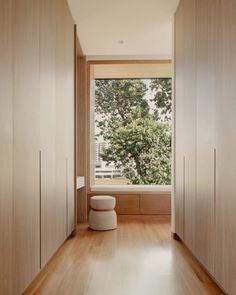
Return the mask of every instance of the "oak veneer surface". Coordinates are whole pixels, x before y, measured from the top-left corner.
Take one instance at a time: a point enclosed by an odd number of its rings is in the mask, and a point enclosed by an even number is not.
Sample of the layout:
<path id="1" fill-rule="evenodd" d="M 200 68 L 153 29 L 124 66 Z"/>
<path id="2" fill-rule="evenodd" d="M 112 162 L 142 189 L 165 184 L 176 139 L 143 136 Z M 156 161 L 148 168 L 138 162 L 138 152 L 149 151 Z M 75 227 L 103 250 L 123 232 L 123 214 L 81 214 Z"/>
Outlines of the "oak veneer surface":
<path id="1" fill-rule="evenodd" d="M 158 294 L 169 295 L 210 295 L 223 294 L 209 278 L 181 243 L 176 241 L 171 238 L 170 227 L 170 217 L 142 216 L 118 216 L 118 229 L 113 231 L 101 232 L 92 231 L 88 229 L 86 224 L 81 224 L 76 236 L 66 242 L 53 259 L 30 286 L 24 295 L 36 294 L 47 295 L 125 295 L 142 294 L 154 295 Z"/>
<path id="2" fill-rule="evenodd" d="M 195 1 L 182 0 L 176 13 L 175 22 L 175 96 L 175 115 L 176 119 L 175 128 L 176 132 L 175 137 L 176 141 L 175 156 L 176 163 L 175 164 L 175 196 L 176 218 L 176 231 L 190 249 L 194 252 L 195 246 L 195 206 L 196 186 L 195 182 L 196 178 L 196 117 L 195 70 L 195 48 L 196 44 L 195 37 Z"/>
<path id="3" fill-rule="evenodd" d="M 67 176 L 66 183 L 67 205 L 67 238 L 74 231 L 75 227 L 75 90 L 74 92 L 75 84 L 75 74 L 74 69 L 75 63 L 74 32 L 74 25 L 72 17 L 69 8 L 65 4 L 65 25 L 64 23 L 65 45 L 65 81 L 64 85 L 66 94 L 65 97 L 66 107 L 65 111 L 66 121 L 66 170 Z"/>
<path id="4" fill-rule="evenodd" d="M 220 16 L 217 29 L 218 33 L 217 36 L 219 40 L 220 50 L 218 58 L 219 62 L 219 69 L 217 79 L 218 91 L 216 111 L 216 144 L 217 153 L 216 160 L 216 243 L 217 247 L 216 256 L 216 277 L 226 289 L 229 294 L 236 295 L 236 257 L 235 253 L 236 243 L 236 187 L 235 177 L 236 173 L 236 163 L 235 159 L 236 141 L 235 130 L 236 122 L 236 118 L 235 114 L 236 110 L 235 89 L 236 61 L 235 55 L 236 49 L 236 41 L 235 37 L 236 31 L 235 21 L 236 17 L 236 2 L 232 0 L 220 1 Z"/>
<path id="5" fill-rule="evenodd" d="M 175 176 L 174 174 L 175 182 L 175 229 L 179 236 L 183 239 L 184 237 L 184 221 L 185 193 L 184 191 L 185 171 L 184 138 L 184 112 L 183 108 L 184 102 L 184 71 L 183 64 L 185 63 L 184 46 L 185 42 L 184 29 L 184 2 L 180 1 L 177 12 L 175 16 L 175 56 L 174 60 L 175 74 L 174 81 L 175 87 Z"/>
<path id="6" fill-rule="evenodd" d="M 236 120 L 235 114 L 236 110 L 235 89 L 235 75 L 236 61 L 235 57 L 236 45 L 235 37 L 236 31 L 235 21 L 236 17 L 236 2 L 232 0 L 227 1 L 213 0 L 181 0 L 176 16 L 175 42 L 176 46 L 176 99 L 183 97 L 190 84 L 185 85 L 181 79 L 186 76 L 191 78 L 184 81 L 195 81 L 195 88 L 197 107 L 197 152 L 196 159 L 197 163 L 196 170 L 196 226 L 195 247 L 194 254 L 228 294 L 236 295 L 236 257 L 235 253 L 236 237 L 236 220 L 235 216 L 236 208 L 235 196 L 236 192 L 235 176 L 236 172 L 235 157 L 236 142 L 235 131 Z M 196 52 L 195 56 L 196 72 L 191 74 L 189 73 L 183 57 L 189 54 L 189 47 L 181 48 L 185 32 L 189 30 L 184 23 L 184 15 L 189 13 L 193 8 L 196 12 L 196 20 L 188 24 L 193 30 L 193 40 Z M 188 224 L 185 213 L 191 215 L 191 209 L 186 207 L 187 193 L 186 189 L 187 181 L 187 157 L 185 158 L 185 180 L 182 186 L 185 214 L 178 214 L 182 212 L 178 208 L 183 206 L 183 202 L 178 193 L 180 192 L 178 178 L 181 178 L 181 170 L 176 169 L 176 199 L 177 233 L 183 234 L 178 225 L 183 222 L 184 232 Z M 188 107 L 180 100 L 176 102 L 177 122 L 176 140 L 177 148 L 182 148 L 181 144 L 182 136 L 178 132 L 178 127 L 188 116 Z M 182 160 L 182 154 L 176 152 L 176 163 Z M 189 247 L 185 234 L 183 240 Z"/>
<path id="7" fill-rule="evenodd" d="M 171 213 L 171 195 L 169 194 L 161 194 L 155 195 L 149 194 L 151 195 L 145 194 L 141 194 L 140 197 L 140 213 L 143 214 L 154 214 L 166 215 L 164 214 L 170 215 Z"/>
<path id="8" fill-rule="evenodd" d="M 218 32 L 217 27 L 217 11 L 218 1 L 213 0 L 209 1 L 199 0 L 196 3 L 196 16 L 197 20 L 196 31 L 196 61 L 197 59 L 196 71 L 197 81 L 196 79 L 197 123 L 197 174 L 196 183 L 197 187 L 196 206 L 196 255 L 200 262 L 203 263 L 210 273 L 214 274 L 215 240 L 215 219 L 214 204 L 215 200 L 214 187 L 214 169 L 215 127 L 215 105 L 217 94 L 217 88 L 215 76 L 218 72 L 217 65 L 217 48 L 219 48 L 217 37 Z"/>
<path id="9" fill-rule="evenodd" d="M 78 56 L 77 61 L 77 83 L 78 87 L 77 94 L 77 135 L 76 133 L 77 139 L 77 176 L 85 176 L 85 183 L 87 183 L 87 159 L 88 155 L 87 144 L 87 111 L 86 88 L 86 77 L 87 73 L 86 69 L 87 69 L 86 57 Z M 78 221 L 85 221 L 87 218 L 87 188 L 85 187 L 77 191 L 77 204 L 78 216 L 77 214 Z"/>
<path id="10" fill-rule="evenodd" d="M 56 48 L 56 4 L 57 0 L 48 1 L 46 0 L 42 0 L 40 4 L 40 15 L 41 19 L 40 34 L 40 116 L 41 114 L 40 123 L 41 159 L 41 265 L 44 266 L 57 248 L 57 238 L 51 238 L 55 235 L 57 227 L 57 215 L 55 200 L 57 199 L 56 190 L 56 159 L 55 155 L 56 145 L 56 137 L 55 133 L 56 125 L 56 114 L 55 110 L 56 106 L 56 60 L 55 56 Z"/>
<path id="11" fill-rule="evenodd" d="M 55 153 L 56 157 L 56 190 L 57 202 L 55 203 L 56 209 L 55 217 L 56 219 L 56 231 L 53 237 L 57 245 L 55 251 L 64 242 L 67 236 L 67 158 L 66 153 L 67 149 L 66 134 L 67 130 L 66 127 L 67 121 L 66 117 L 67 103 L 67 87 L 65 86 L 67 74 L 67 66 L 66 64 L 67 60 L 66 51 L 67 45 L 65 44 L 67 40 L 66 31 L 67 26 L 65 17 L 67 5 L 64 0 L 57 0 L 56 15 L 57 24 L 56 33 L 56 99 L 56 131 L 55 129 L 56 137 L 56 149 Z M 70 43 L 73 49 L 73 39 Z"/>
<path id="12" fill-rule="evenodd" d="M 195 63 L 195 48 L 196 44 L 195 37 L 195 5 L 197 1 L 184 0 L 183 3 L 184 7 L 182 8 L 184 11 L 183 20 L 184 24 L 183 29 L 184 39 L 177 42 L 183 42 L 184 61 L 182 66 L 184 83 L 183 110 L 182 109 L 184 115 L 182 119 L 183 121 L 183 144 L 184 142 L 183 150 L 185 159 L 184 176 L 184 239 L 185 243 L 191 251 L 195 251 L 195 206 L 196 184 L 195 182 L 196 178 L 196 101 L 195 82 L 196 78 L 195 71 L 196 66 Z M 176 100 L 176 104 L 179 104 L 179 97 L 177 94 Z M 179 73 L 176 73 L 177 76 Z"/>
<path id="13" fill-rule="evenodd" d="M 156 192 L 143 193 L 133 192 L 129 192 L 124 192 L 120 193 L 116 192 L 105 192 L 89 193 L 88 198 L 88 203 L 90 203 L 90 197 L 96 195 L 110 195 L 116 197 L 116 205 L 115 210 L 118 215 L 137 215 L 141 214 L 148 215 L 148 214 L 153 215 L 166 215 L 164 214 L 171 215 L 171 193 L 167 192 L 158 193 Z"/>
<path id="14" fill-rule="evenodd" d="M 39 216 L 39 161 L 40 139 L 40 128 L 39 124 L 40 120 L 39 83 L 39 0 L 14 0 L 14 31 L 13 35 L 14 43 L 14 80 L 13 113 L 14 142 L 13 149 L 13 189 L 14 203 L 13 207 L 14 211 L 14 257 L 15 293 L 20 294 L 37 274 L 40 268 L 40 246 L 39 239 L 40 235 Z"/>
<path id="15" fill-rule="evenodd" d="M 139 195 L 131 195 L 125 194 L 127 195 L 114 195 L 116 199 L 116 205 L 115 209 L 118 215 L 119 214 L 138 214 L 140 213 L 139 206 L 140 202 Z"/>
<path id="16" fill-rule="evenodd" d="M 120 78 L 118 79 L 139 78 L 147 78 L 145 77 L 153 78 L 157 78 L 158 76 L 163 78 L 167 78 L 171 77 L 171 70 L 172 66 L 171 63 L 160 63 L 159 64 L 157 60 L 156 64 L 129 64 L 92 64 L 90 66 L 91 75 L 91 79 L 105 79 L 109 78 L 110 79 L 114 78 L 115 79 Z"/>
<path id="17" fill-rule="evenodd" d="M 13 239 L 12 230 L 13 215 L 12 208 L 13 199 L 12 192 L 12 141 L 13 143 L 12 100 L 13 93 L 12 89 L 13 85 L 12 56 L 12 1 L 1 0 L 0 3 L 0 52 L 0 139 L 1 137 L 0 144 L 0 258 L 0 294 L 12 293 L 12 237 Z"/>
<path id="18" fill-rule="evenodd" d="M 73 23 L 66 0 L 39 1 L 23 0 L 13 0 L 6 1 L 0 0 L 0 129 L 0 224 L 0 250 L 1 254 L 0 265 L 1 269 L 0 278 L 0 295 L 20 295 L 40 270 L 40 257 L 41 263 L 43 266 L 71 232 L 74 218 L 73 206 L 74 202 L 74 107 L 74 48 Z"/>
<path id="19" fill-rule="evenodd" d="M 54 1 L 40 1 L 40 110 L 41 118 L 40 122 L 41 148 L 41 233 L 41 265 L 44 266 L 61 244 L 74 228 L 74 135 L 74 36 L 73 25 L 71 17 L 65 1 L 52 0 Z"/>

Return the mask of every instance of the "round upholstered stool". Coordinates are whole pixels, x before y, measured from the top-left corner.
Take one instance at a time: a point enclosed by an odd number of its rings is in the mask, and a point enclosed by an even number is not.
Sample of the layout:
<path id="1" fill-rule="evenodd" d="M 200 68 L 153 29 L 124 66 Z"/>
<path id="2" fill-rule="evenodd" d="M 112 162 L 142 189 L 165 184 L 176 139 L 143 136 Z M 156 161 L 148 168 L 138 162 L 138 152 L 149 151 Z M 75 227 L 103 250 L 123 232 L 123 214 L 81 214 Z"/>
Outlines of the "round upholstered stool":
<path id="1" fill-rule="evenodd" d="M 117 226 L 117 218 L 116 213 L 114 209 L 116 204 L 116 201 L 114 197 L 110 196 L 94 196 L 90 198 L 90 203 L 91 209 L 89 215 L 89 227 L 94 230 L 111 230 L 116 228 Z"/>

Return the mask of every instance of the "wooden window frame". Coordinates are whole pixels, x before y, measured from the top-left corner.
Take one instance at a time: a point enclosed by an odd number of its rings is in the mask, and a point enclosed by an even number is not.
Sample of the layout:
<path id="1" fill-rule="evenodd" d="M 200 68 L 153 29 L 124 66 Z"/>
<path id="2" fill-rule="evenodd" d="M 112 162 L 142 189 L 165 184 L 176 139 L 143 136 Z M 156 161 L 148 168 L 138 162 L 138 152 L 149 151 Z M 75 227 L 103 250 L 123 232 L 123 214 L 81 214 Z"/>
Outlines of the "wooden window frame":
<path id="1" fill-rule="evenodd" d="M 104 189 L 105 186 L 101 186 L 98 190 L 91 188 L 91 171 L 90 167 L 91 163 L 91 136 L 90 132 L 91 124 L 91 99 L 90 95 L 91 93 L 90 89 L 91 83 L 91 65 L 107 65 L 138 64 L 172 64 L 172 59 L 164 59 L 162 60 L 88 60 L 87 63 L 87 109 L 87 151 L 88 155 L 87 160 L 87 173 L 86 177 L 87 183 L 86 182 L 87 190 L 87 194 L 94 194 L 99 193 L 97 194 L 112 192 L 112 193 L 133 194 L 147 194 L 160 193 L 164 192 L 165 193 L 170 194 L 172 190 L 172 185 L 166 187 L 166 189 L 163 189 L 164 186 L 156 185 L 150 185 L 150 189 L 146 190 L 142 188 L 138 189 L 138 184 L 137 186 L 137 190 L 132 188 L 133 189 L 124 189 L 125 185 L 120 185 L 122 188 L 122 190 L 116 189 L 112 189 L 112 185 L 110 189 Z"/>

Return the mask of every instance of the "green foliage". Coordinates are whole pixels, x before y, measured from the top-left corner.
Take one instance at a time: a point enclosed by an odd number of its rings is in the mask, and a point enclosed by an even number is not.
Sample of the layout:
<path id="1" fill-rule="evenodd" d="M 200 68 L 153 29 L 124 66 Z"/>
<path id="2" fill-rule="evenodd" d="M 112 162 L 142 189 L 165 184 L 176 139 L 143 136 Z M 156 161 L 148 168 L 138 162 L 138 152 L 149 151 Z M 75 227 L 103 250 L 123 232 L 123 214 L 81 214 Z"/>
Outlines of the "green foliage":
<path id="1" fill-rule="evenodd" d="M 141 107 L 144 113 L 147 113 L 149 110 L 149 106 L 147 101 L 144 96 L 147 90 L 145 83 L 138 79 L 122 80 L 116 79 L 118 80 L 96 80 L 96 87 L 95 94 L 96 100 L 95 109 L 96 113 L 101 114 L 105 120 L 111 117 L 118 117 L 124 119 L 131 111 L 137 107 Z"/>
<path id="2" fill-rule="evenodd" d="M 172 83 L 171 79 L 167 78 L 157 78 L 151 80 L 151 85 L 150 87 L 152 91 L 153 91 L 155 95 L 153 100 L 156 106 L 155 113 L 157 120 L 162 121 L 169 121 L 171 120 L 172 108 Z"/>
<path id="3" fill-rule="evenodd" d="M 170 184 L 171 180 L 171 129 L 169 123 L 163 122 L 157 120 L 158 112 L 156 108 L 154 114 L 150 111 L 149 103 L 144 96 L 148 89 L 143 81 L 139 79 L 131 79 L 127 80 L 96 80 L 95 105 L 95 110 L 98 115 L 97 125 L 101 131 L 97 136 L 102 135 L 108 146 L 104 148 L 101 154 L 102 159 L 108 164 L 112 163 L 130 180 L 132 184 Z M 155 105 L 156 107 L 156 101 L 154 97 Z M 151 84 L 154 89 L 154 84 Z"/>

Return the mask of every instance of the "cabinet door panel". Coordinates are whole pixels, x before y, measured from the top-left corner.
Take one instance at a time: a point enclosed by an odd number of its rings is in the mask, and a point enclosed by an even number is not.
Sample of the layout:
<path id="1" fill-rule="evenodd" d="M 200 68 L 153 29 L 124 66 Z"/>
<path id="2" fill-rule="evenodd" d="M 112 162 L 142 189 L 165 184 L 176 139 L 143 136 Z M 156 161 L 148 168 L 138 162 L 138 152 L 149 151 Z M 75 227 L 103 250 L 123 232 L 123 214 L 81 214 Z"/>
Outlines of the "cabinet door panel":
<path id="1" fill-rule="evenodd" d="M 216 23 L 217 19 L 217 1 L 213 0 L 206 1 L 200 0 L 197 4 L 197 52 L 196 56 L 197 60 L 197 82 L 196 86 L 197 96 L 197 186 L 196 229 L 196 255 L 199 260 L 212 275 L 214 273 L 215 231 L 215 213 L 214 209 L 215 203 L 215 140 L 215 116 L 214 118 L 216 95 L 216 81 L 215 76 L 217 72 L 217 27 Z"/>
<path id="2" fill-rule="evenodd" d="M 12 1 L 0 0 L 0 79 L 0 156 L 0 253 L 1 257 L 0 262 L 0 294 L 13 294 L 12 275 L 13 270 L 12 265 L 12 241 L 13 237 L 12 232 L 12 221 L 13 217 L 12 212 L 12 205 L 13 201 L 12 192 L 12 150 L 13 146 L 12 117 L 12 94 L 13 96 L 12 88 L 13 84 L 12 57 Z"/>
<path id="3" fill-rule="evenodd" d="M 55 55 L 56 51 L 56 0 L 46 1 L 48 0 L 42 0 L 40 3 L 40 132 L 41 154 L 41 265 L 44 266 L 58 248 L 58 242 L 56 237 L 53 236 L 57 234 L 57 224 L 58 220 L 57 213 L 56 174 L 56 157 L 55 153 L 56 147 L 56 75 L 56 59 Z"/>
<path id="4" fill-rule="evenodd" d="M 195 160 L 196 134 L 195 129 L 196 119 L 195 82 L 195 1 L 190 1 L 182 0 L 176 13 L 175 22 L 175 96 L 175 122 L 176 140 L 175 161 L 176 165 L 175 170 L 175 184 L 176 232 L 180 237 L 192 251 L 194 250 L 195 240 L 195 177 L 196 166 Z"/>
<path id="5" fill-rule="evenodd" d="M 236 48 L 236 38 L 235 40 L 236 30 L 235 22 L 236 16 L 236 2 L 232 0 L 220 2 L 220 11 L 221 21 L 217 27 L 218 33 L 218 41 L 220 45 L 219 66 L 217 76 L 217 91 L 219 94 L 217 97 L 216 120 L 217 140 L 216 174 L 216 226 L 216 243 L 217 247 L 216 260 L 216 278 L 227 292 L 229 294 L 236 294 L 236 257 L 235 253 L 236 241 L 236 185 L 235 179 L 236 171 L 235 151 L 236 149 L 236 121 L 235 78 L 236 60 L 235 56 Z"/>
<path id="6" fill-rule="evenodd" d="M 195 0 L 190 1 L 186 0 L 184 2 L 184 60 L 184 90 L 183 115 L 184 151 L 185 159 L 184 182 L 184 242 L 193 253 L 195 250 L 195 207 L 196 185 L 196 95 L 195 90 L 196 78 L 195 71 L 196 73 L 195 48 L 196 44 L 195 39 L 195 31 L 196 13 Z"/>
<path id="7" fill-rule="evenodd" d="M 59 0 L 48 1 L 44 0 L 40 2 L 40 18 L 41 22 L 40 31 L 40 112 L 41 118 L 40 122 L 41 136 L 42 165 L 41 170 L 41 232 L 42 266 L 45 265 L 61 244 L 74 228 L 74 41 L 74 30 L 71 16 L 65 1 Z"/>
<path id="8" fill-rule="evenodd" d="M 65 53 L 66 51 L 65 36 L 66 32 L 65 25 L 65 13 L 66 3 L 62 0 L 57 1 L 56 17 L 57 21 L 56 32 L 56 135 L 56 146 L 55 150 L 56 164 L 56 222 L 56 239 L 58 246 L 66 239 L 67 233 L 67 215 L 66 184 L 67 181 L 66 164 L 66 99 L 65 76 L 66 67 L 65 65 L 66 61 L 66 57 Z"/>
<path id="9" fill-rule="evenodd" d="M 183 28 L 184 20 L 182 5 L 182 2 L 181 2 L 176 13 L 175 18 L 175 84 L 175 148 L 175 211 L 175 230 L 178 235 L 182 240 L 184 237 L 184 177 L 184 131 L 183 120 L 184 114 L 183 110 L 184 98 L 184 72 L 183 65 L 184 55 L 183 48 L 184 32 Z"/>
<path id="10" fill-rule="evenodd" d="M 39 1 L 23 0 L 15 0 L 14 17 L 15 24 L 14 29 L 14 86 L 13 111 L 14 133 L 14 149 L 13 153 L 14 161 L 13 165 L 14 213 L 14 251 L 15 263 L 14 267 L 16 272 L 16 293 L 20 294 L 39 271 L 40 266 L 39 233 L 39 152 L 40 148 L 39 141 L 39 39 Z"/>
<path id="11" fill-rule="evenodd" d="M 74 27 L 70 13 L 69 9 L 66 9 L 65 19 L 66 31 L 65 39 L 66 49 L 66 73 L 65 81 L 66 95 L 66 151 L 67 165 L 67 236 L 69 236 L 75 228 L 75 169 L 74 171 L 75 163 L 74 153 L 75 141 L 74 142 L 75 135 L 75 98 L 74 85 L 75 81 L 74 74 L 74 69 L 75 63 L 74 56 L 75 52 L 74 43 Z"/>

